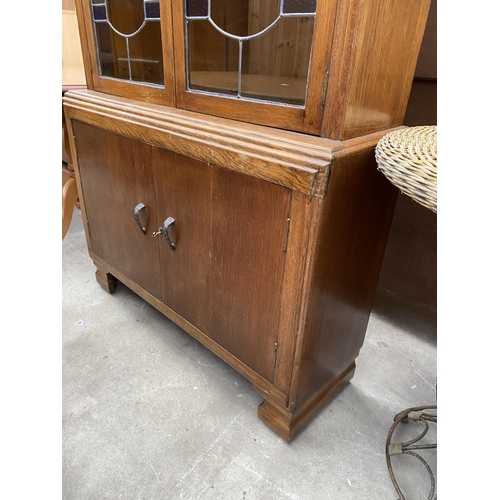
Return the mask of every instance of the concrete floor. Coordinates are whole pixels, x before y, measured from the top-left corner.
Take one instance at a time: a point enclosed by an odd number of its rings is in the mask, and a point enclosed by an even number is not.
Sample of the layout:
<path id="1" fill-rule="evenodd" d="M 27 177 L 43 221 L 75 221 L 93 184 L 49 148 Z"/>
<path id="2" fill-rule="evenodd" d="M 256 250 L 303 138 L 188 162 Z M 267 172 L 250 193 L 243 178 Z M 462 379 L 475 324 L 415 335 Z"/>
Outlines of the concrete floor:
<path id="1" fill-rule="evenodd" d="M 398 498 L 389 476 L 385 456 L 385 441 L 395 415 L 408 407 L 436 404 L 436 315 L 377 295 L 355 375 L 348 385 L 291 444 L 285 443 L 257 418 L 257 408 L 261 400 L 249 382 L 121 283 L 113 295 L 106 293 L 93 278 L 95 269 L 87 253 L 81 214 L 76 208 L 72 223 L 62 246 L 62 319 L 63 431 L 62 496 L 63 500 L 144 499 L 305 500 L 352 499 L 389 500 Z M 407 500 L 427 499 L 430 487 L 429 477 L 421 463 L 411 456 L 398 456 L 393 459 L 395 473 Z M 410 422 L 394 435 L 394 442 L 404 441 L 419 434 L 421 426 Z M 436 475 L 436 450 L 421 452 Z M 426 442 L 436 442 L 436 426 L 432 425 Z"/>

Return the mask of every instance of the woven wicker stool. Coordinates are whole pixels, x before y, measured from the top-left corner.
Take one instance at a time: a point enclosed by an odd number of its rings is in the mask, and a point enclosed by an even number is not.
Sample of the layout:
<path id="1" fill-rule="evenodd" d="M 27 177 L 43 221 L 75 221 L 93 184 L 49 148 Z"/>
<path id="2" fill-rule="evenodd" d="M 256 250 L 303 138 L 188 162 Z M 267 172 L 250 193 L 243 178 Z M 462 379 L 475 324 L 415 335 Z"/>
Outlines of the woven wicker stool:
<path id="1" fill-rule="evenodd" d="M 394 185 L 417 202 L 437 213 L 437 126 L 419 126 L 395 131 L 384 136 L 379 142 L 375 151 L 378 168 L 387 178 Z"/>
<path id="2" fill-rule="evenodd" d="M 437 214 L 437 126 L 419 126 L 399 130 L 389 133 L 382 138 L 377 145 L 375 152 L 378 170 L 382 172 L 392 184 L 399 188 L 401 192 L 407 195 L 425 207 Z M 416 451 L 424 449 L 437 448 L 437 444 L 422 445 L 417 443 L 425 436 L 429 428 L 429 422 L 437 422 L 437 405 L 410 408 L 397 414 L 394 418 L 394 422 L 388 434 L 386 442 L 386 460 L 392 482 L 399 496 L 399 500 L 406 500 L 396 480 L 391 461 L 392 456 L 405 454 L 414 456 L 422 462 L 430 476 L 431 484 L 428 500 L 433 500 L 435 492 L 435 479 L 432 471 L 427 463 Z M 424 426 L 423 430 L 418 437 L 405 443 L 391 443 L 392 436 L 397 426 L 401 423 L 410 421 L 417 422 Z"/>

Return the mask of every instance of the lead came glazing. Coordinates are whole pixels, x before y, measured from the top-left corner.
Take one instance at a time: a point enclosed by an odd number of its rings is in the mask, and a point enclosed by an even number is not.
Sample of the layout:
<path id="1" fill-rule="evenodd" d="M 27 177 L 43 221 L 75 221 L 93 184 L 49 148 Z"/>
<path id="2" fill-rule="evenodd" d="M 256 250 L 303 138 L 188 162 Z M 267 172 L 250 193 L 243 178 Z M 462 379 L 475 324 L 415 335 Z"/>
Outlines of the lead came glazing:
<path id="1" fill-rule="evenodd" d="M 250 99 L 304 106 L 306 94 L 316 5 L 316 0 L 243 0 L 239 2 L 230 2 L 226 0 L 185 0 L 186 55 L 188 90 L 233 96 L 238 99 Z"/>
<path id="2" fill-rule="evenodd" d="M 163 65 L 160 22 L 160 6 L 158 0 L 91 0 L 92 10 L 100 76 L 158 85 L 163 85 Z"/>

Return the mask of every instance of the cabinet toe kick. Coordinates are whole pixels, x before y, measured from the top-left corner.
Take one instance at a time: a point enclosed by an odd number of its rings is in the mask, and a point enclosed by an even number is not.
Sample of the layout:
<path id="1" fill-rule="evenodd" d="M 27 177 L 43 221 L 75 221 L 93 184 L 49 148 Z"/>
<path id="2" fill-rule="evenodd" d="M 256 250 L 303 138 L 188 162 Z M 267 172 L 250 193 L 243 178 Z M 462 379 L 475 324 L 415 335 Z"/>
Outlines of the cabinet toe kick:
<path id="1" fill-rule="evenodd" d="M 258 387 L 254 385 L 254 389 L 265 399 L 258 407 L 258 417 L 262 421 L 273 431 L 283 439 L 288 442 L 292 441 L 303 428 L 341 391 L 348 383 L 353 376 L 355 371 L 355 362 L 352 362 L 346 369 L 330 381 L 303 404 L 293 411 L 280 405 L 267 394 Z"/>

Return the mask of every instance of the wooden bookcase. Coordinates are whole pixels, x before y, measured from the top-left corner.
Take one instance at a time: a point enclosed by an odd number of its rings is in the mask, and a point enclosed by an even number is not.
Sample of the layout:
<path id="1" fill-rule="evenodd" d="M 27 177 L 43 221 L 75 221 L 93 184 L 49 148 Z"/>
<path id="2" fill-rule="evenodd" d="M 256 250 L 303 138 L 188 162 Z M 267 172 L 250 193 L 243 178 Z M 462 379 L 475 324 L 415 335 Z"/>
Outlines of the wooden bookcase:
<path id="1" fill-rule="evenodd" d="M 80 0 L 76 2 L 89 90 L 68 92 L 63 98 L 90 256 L 96 265 L 96 280 L 111 293 L 118 279 L 249 379 L 263 399 L 257 414 L 274 431 L 289 442 L 350 379 L 364 338 L 396 199 L 396 191 L 376 168 L 373 148 L 384 134 L 402 124 L 429 7 L 429 0 L 365 2 L 361 0 L 247 0 L 240 2 L 185 0 Z M 134 29 L 154 23 L 141 40 L 134 40 Z"/>

